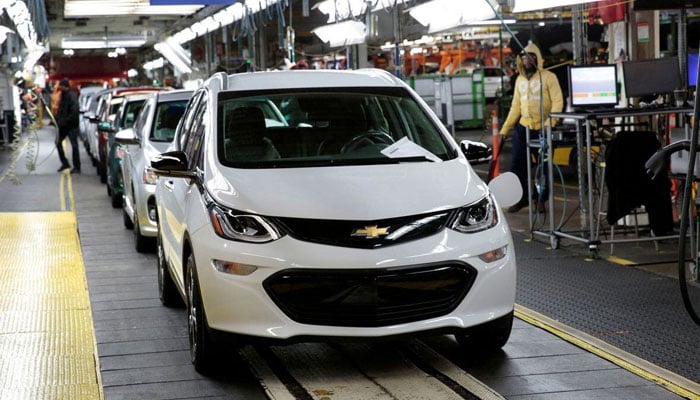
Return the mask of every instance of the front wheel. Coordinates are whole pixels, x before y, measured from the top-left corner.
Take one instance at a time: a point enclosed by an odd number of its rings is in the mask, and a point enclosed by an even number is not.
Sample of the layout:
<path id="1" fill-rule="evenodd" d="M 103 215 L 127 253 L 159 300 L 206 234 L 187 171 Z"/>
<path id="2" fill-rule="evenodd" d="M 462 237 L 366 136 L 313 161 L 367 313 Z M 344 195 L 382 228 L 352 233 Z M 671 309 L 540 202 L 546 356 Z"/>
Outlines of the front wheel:
<path id="1" fill-rule="evenodd" d="M 179 307 L 183 305 L 182 299 L 173 280 L 167 264 L 163 247 L 160 231 L 159 230 L 157 238 L 157 259 L 158 285 L 159 297 L 162 304 L 167 307 Z"/>
<path id="2" fill-rule="evenodd" d="M 457 341 L 463 349 L 472 352 L 482 354 L 486 354 L 497 351 L 507 343 L 511 333 L 514 315 L 512 310 L 511 312 L 502 317 L 471 328 L 466 329 L 463 333 L 454 335 Z"/>
<path id="3" fill-rule="evenodd" d="M 201 296 L 200 288 L 197 276 L 194 255 L 190 254 L 187 259 L 185 283 L 187 296 L 187 314 L 188 334 L 190 349 L 191 361 L 197 371 L 205 375 L 211 375 L 221 363 L 223 357 L 218 345 L 213 341 L 211 337 Z"/>

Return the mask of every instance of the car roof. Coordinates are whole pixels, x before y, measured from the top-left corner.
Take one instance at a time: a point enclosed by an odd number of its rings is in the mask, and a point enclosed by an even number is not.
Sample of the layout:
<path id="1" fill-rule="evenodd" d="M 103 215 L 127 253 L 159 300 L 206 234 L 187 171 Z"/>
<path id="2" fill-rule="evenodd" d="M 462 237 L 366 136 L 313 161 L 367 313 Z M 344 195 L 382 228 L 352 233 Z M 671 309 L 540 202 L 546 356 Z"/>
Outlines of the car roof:
<path id="1" fill-rule="evenodd" d="M 295 70 L 273 71 L 241 73 L 228 76 L 227 90 L 254 90 L 333 87 L 403 87 L 404 83 L 386 71 L 375 69 L 362 69 L 358 70 Z"/>
<path id="2" fill-rule="evenodd" d="M 174 90 L 156 93 L 152 96 L 157 96 L 157 102 L 163 102 L 183 100 L 188 100 L 192 95 L 194 91 L 185 89 L 181 89 L 177 90 Z"/>

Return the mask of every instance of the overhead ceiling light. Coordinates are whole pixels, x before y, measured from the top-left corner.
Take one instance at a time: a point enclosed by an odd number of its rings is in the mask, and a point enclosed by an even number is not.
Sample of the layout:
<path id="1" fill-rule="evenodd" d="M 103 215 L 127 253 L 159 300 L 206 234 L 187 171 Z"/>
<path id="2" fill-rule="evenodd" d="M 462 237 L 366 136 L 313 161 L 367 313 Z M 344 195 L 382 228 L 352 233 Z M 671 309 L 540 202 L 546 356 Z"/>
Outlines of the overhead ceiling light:
<path id="1" fill-rule="evenodd" d="M 328 43 L 329 46 L 334 47 L 348 46 L 350 45 L 364 43 L 366 40 L 366 35 L 367 33 L 365 24 L 361 22 L 352 20 L 351 20 L 323 26 L 313 29 L 311 32 L 317 35 L 321 41 Z"/>
<path id="2" fill-rule="evenodd" d="M 122 47 L 122 48 L 137 47 L 142 47 L 146 42 L 146 38 L 139 36 L 116 36 L 108 38 L 98 37 L 64 38 L 62 39 L 61 48 L 80 49 L 98 49 Z"/>
<path id="3" fill-rule="evenodd" d="M 108 1 L 102 0 L 65 0 L 64 13 L 65 18 L 123 15 L 191 15 L 203 7 L 203 5 L 186 5 L 160 6 L 151 6 L 148 0 L 112 0 Z"/>
<path id="4" fill-rule="evenodd" d="M 409 10 L 409 14 L 421 24 L 428 27 L 429 33 L 439 32 L 455 27 L 469 24 L 478 21 L 482 21 L 492 19 L 496 17 L 494 10 L 499 8 L 498 4 L 494 4 L 493 0 L 464 1 L 442 0 L 433 0 L 414 7 Z"/>
<path id="5" fill-rule="evenodd" d="M 160 53 L 181 73 L 189 73 L 193 71 L 190 69 L 191 61 L 190 56 L 185 51 L 173 38 L 170 38 L 165 41 L 157 43 L 153 48 Z"/>
<path id="6" fill-rule="evenodd" d="M 160 58 L 147 62 L 143 64 L 143 68 L 148 71 L 155 69 L 162 68 L 164 65 L 165 60 L 161 56 Z"/>
<path id="7" fill-rule="evenodd" d="M 492 20 L 479 21 L 473 22 L 468 24 L 471 25 L 482 25 L 486 26 L 506 24 L 513 24 L 517 22 L 515 19 L 506 19 L 502 20 L 498 19 L 497 19 Z"/>
<path id="8" fill-rule="evenodd" d="M 369 2 L 366 0 L 325 0 L 311 7 L 317 9 L 322 13 L 328 15 L 328 23 L 345 20 L 351 18 L 357 17 L 365 12 L 368 4 L 374 4 L 372 7 L 372 11 L 382 10 L 399 4 L 405 3 L 408 0 L 376 0 L 373 2 Z"/>
<path id="9" fill-rule="evenodd" d="M 557 7 L 569 6 L 577 4 L 590 3 L 596 2 L 601 0 L 516 0 L 512 12 L 515 13 L 538 10 L 540 10 Z"/>

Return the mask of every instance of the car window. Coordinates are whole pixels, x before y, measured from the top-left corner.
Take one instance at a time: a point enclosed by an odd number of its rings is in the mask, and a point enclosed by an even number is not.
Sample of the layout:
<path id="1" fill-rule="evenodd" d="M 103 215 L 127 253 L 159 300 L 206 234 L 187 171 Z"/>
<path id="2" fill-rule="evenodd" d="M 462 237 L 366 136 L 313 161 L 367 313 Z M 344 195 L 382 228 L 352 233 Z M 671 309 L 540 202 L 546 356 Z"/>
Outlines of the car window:
<path id="1" fill-rule="evenodd" d="M 135 122 L 136 117 L 143 108 L 145 103 L 145 99 L 140 100 L 136 100 L 130 101 L 125 104 L 122 116 L 122 120 L 120 123 L 120 129 L 129 128 L 133 126 Z"/>
<path id="2" fill-rule="evenodd" d="M 400 88 L 332 88 L 309 90 L 278 90 L 250 92 L 224 92 L 219 94 L 217 108 L 217 153 L 222 164 L 235 167 L 246 168 L 334 165 L 349 163 L 390 163 L 396 147 L 411 147 L 409 154 L 417 157 L 427 154 L 431 160 L 447 160 L 456 156 L 455 152 L 432 119 L 419 105 L 406 89 Z"/>
<path id="3" fill-rule="evenodd" d="M 201 168 L 200 160 L 201 148 L 206 130 L 207 120 L 206 116 L 207 106 L 206 99 L 202 98 L 193 117 L 192 123 L 183 151 L 187 154 L 188 164 L 188 169 L 193 169 L 198 166 Z"/>
<path id="4" fill-rule="evenodd" d="M 146 125 L 150 111 L 152 107 L 152 101 L 148 101 L 144 106 L 139 114 L 138 113 L 137 119 L 133 126 L 135 133 L 139 136 L 141 136 L 143 130 Z"/>
<path id="5" fill-rule="evenodd" d="M 188 139 L 193 119 L 196 114 L 200 99 L 205 95 L 205 91 L 203 89 L 201 92 L 195 93 L 189 102 L 184 114 L 181 118 L 183 121 L 183 123 L 178 125 L 180 130 L 176 135 L 178 139 L 177 140 L 178 149 L 183 150 L 183 152 Z"/>
<path id="6" fill-rule="evenodd" d="M 178 123 L 183 114 L 188 100 L 178 100 L 180 101 L 165 102 L 159 103 L 156 108 L 154 124 L 150 134 L 150 139 L 154 141 L 163 142 L 170 142 L 173 140 Z"/>

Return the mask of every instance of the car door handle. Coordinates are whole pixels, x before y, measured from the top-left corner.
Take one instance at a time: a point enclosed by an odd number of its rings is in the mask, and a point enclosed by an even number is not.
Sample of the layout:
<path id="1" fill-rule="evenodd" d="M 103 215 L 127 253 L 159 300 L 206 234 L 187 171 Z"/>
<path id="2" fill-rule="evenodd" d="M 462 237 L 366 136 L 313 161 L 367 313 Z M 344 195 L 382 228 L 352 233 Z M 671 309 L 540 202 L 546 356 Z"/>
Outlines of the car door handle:
<path id="1" fill-rule="evenodd" d="M 172 180 L 169 180 L 165 181 L 164 185 L 168 190 L 172 191 L 174 187 L 174 181 Z"/>

